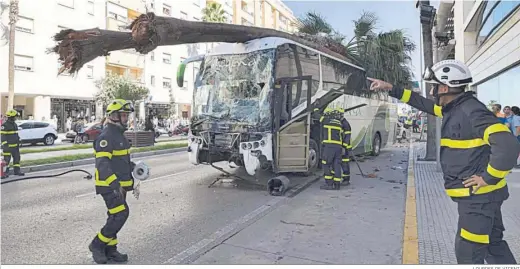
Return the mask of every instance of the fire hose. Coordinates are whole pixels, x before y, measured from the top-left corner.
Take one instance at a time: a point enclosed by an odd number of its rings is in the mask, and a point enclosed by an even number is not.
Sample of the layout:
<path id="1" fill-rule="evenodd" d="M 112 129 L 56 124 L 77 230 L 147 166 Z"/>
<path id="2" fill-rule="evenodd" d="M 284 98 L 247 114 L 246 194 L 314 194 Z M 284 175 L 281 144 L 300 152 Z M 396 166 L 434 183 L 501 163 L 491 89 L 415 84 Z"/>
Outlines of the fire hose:
<path id="1" fill-rule="evenodd" d="M 144 162 L 140 161 L 136 163 L 132 163 L 132 176 L 134 179 L 135 185 L 133 193 L 136 199 L 139 199 L 140 189 L 140 183 L 145 180 L 149 178 L 150 174 L 150 169 Z M 5 184 L 19 181 L 24 180 L 40 178 L 52 178 L 61 176 L 69 173 L 76 172 L 81 172 L 87 174 L 84 178 L 89 180 L 93 178 L 92 174 L 85 170 L 81 169 L 73 169 L 61 173 L 55 174 L 46 174 L 42 175 L 30 176 L 19 177 L 2 181 L 1 184 Z"/>

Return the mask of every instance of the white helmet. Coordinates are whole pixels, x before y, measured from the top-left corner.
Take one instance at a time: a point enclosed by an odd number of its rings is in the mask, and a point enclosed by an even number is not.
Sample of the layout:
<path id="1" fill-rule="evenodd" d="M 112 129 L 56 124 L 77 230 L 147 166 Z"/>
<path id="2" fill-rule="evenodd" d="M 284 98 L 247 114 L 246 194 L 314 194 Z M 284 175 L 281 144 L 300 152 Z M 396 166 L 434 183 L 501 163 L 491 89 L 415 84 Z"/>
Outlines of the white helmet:
<path id="1" fill-rule="evenodd" d="M 472 78 L 471 73 L 468 67 L 463 63 L 457 60 L 444 60 L 437 63 L 431 67 L 427 67 L 423 75 L 424 80 L 429 83 L 442 84 L 448 85 L 449 87 L 456 88 L 466 85 L 472 82 Z"/>

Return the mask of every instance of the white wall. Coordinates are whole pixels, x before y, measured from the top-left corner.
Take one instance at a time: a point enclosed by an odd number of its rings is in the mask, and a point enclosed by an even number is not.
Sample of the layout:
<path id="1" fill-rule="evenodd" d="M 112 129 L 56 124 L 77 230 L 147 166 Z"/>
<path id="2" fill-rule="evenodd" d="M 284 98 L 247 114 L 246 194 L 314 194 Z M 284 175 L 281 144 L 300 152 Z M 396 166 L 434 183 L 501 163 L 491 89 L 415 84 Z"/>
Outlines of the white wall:
<path id="1" fill-rule="evenodd" d="M 15 71 L 15 94 L 20 95 L 45 96 L 81 99 L 91 99 L 97 90 L 93 84 L 93 80 L 104 76 L 104 58 L 99 58 L 87 64 L 93 66 L 94 78 L 88 80 L 86 70 L 81 70 L 75 78 L 67 76 L 57 76 L 58 66 L 56 54 L 46 54 L 46 50 L 56 45 L 51 37 L 59 31 L 58 25 L 69 28 L 80 29 L 99 27 L 103 28 L 105 24 L 104 18 L 105 10 L 104 1 L 94 1 L 94 15 L 88 14 L 87 1 L 74 0 L 74 9 L 57 4 L 57 0 L 36 1 L 32 0 L 20 0 L 20 15 L 34 20 L 33 33 L 27 33 L 16 30 L 15 53 L 33 57 L 33 71 Z M 8 46 L 0 47 L 0 58 L 3 59 L 0 68 L 0 74 L 7 74 L 8 64 Z M 1 75 L 0 80 L 0 91 L 3 95 L 7 95 L 7 75 Z M 47 102 L 50 98 L 38 99 L 42 102 Z M 51 115 L 46 115 L 47 119 Z"/>

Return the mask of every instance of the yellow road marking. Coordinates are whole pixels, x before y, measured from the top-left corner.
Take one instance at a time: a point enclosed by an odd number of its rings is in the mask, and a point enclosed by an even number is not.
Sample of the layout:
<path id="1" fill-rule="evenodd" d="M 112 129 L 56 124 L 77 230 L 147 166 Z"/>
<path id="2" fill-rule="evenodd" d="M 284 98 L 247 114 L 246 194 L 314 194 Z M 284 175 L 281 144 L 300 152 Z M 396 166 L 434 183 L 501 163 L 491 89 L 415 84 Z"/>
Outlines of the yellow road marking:
<path id="1" fill-rule="evenodd" d="M 410 143 L 409 156 L 408 168 L 407 187 L 407 191 L 405 205 L 405 217 L 403 237 L 402 256 L 402 264 L 419 264 L 418 238 L 417 223 L 416 196 L 415 185 L 414 169 L 415 157 L 414 159 L 413 143 Z"/>

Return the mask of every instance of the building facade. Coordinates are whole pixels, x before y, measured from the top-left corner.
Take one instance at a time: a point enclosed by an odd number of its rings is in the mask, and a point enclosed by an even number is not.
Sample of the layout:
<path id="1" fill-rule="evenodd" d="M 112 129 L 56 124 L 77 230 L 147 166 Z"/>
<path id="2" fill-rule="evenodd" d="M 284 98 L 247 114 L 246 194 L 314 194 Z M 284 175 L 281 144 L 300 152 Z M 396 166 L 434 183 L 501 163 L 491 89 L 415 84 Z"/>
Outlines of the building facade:
<path id="1" fill-rule="evenodd" d="M 454 1 L 453 6 L 453 19 L 455 43 L 455 58 L 464 62 L 469 66 L 473 76 L 472 90 L 477 92 L 478 98 L 486 104 L 498 103 L 504 106 L 520 106 L 520 1 L 480 1 Z"/>
<path id="2" fill-rule="evenodd" d="M 295 29 L 295 18 L 290 9 L 278 0 L 247 1 L 237 0 L 61 0 L 34 1 L 30 0 L 19 0 L 19 18 L 16 28 L 15 53 L 15 91 L 14 108 L 19 111 L 23 119 L 47 120 L 51 118 L 57 118 L 58 131 L 64 132 L 67 119 L 82 116 L 101 118 L 103 114 L 103 105 L 95 103 L 94 97 L 98 90 L 94 83 L 108 74 L 116 74 L 127 78 L 150 89 L 150 96 L 137 107 L 139 118 L 144 119 L 148 113 L 163 118 L 171 116 L 187 119 L 191 116 L 191 101 L 193 93 L 193 82 L 198 70 L 197 65 L 189 65 L 186 71 L 184 87 L 178 88 L 175 77 L 178 66 L 184 59 L 206 52 L 212 48 L 214 44 L 196 44 L 160 47 L 145 56 L 131 50 L 111 52 L 109 56 L 97 58 L 84 66 L 76 76 L 61 75 L 57 76 L 59 66 L 56 55 L 45 52 L 56 44 L 51 37 L 59 31 L 65 29 L 85 29 L 97 27 L 101 29 L 120 30 L 140 15 L 150 10 L 160 16 L 169 16 L 186 20 L 201 21 L 203 8 L 212 1 L 220 3 L 228 19 L 228 23 L 233 23 L 270 28 L 291 32 Z M 0 86 L 2 113 L 7 106 L 8 89 Z M 8 45 L 0 47 L 1 59 L 8 59 Z M 1 74 L 8 74 L 8 62 L 3 60 L 0 70 Z M 0 76 L 1 85 L 8 85 L 8 76 Z"/>

